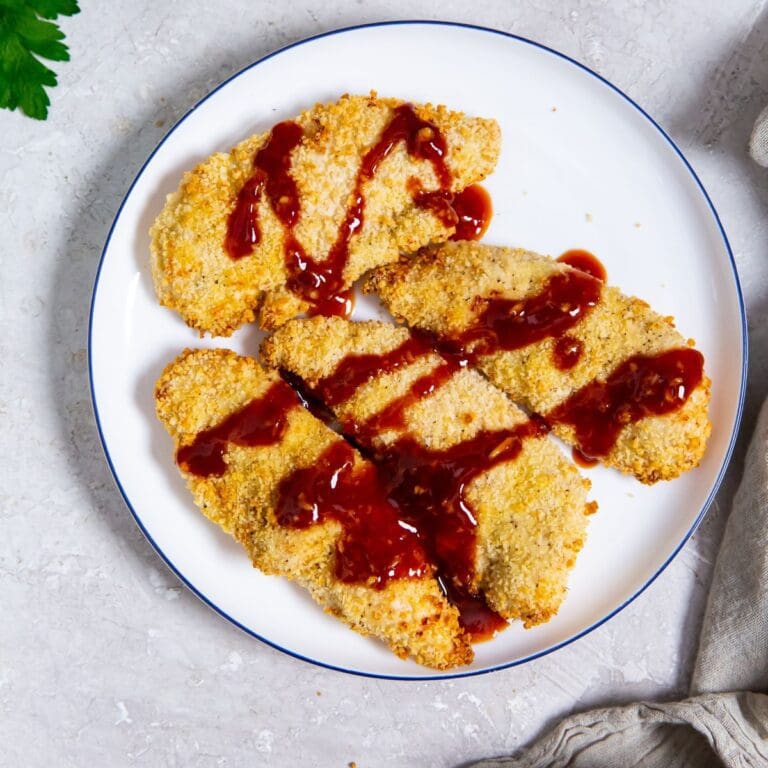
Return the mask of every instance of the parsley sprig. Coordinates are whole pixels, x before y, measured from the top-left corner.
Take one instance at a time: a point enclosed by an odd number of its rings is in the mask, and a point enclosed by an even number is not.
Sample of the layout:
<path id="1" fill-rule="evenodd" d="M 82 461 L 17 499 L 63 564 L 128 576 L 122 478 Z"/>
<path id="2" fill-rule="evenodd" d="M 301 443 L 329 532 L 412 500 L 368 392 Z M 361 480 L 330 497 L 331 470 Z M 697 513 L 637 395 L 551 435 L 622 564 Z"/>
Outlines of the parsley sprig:
<path id="1" fill-rule="evenodd" d="M 53 61 L 69 61 L 68 47 L 62 42 L 64 35 L 54 21 L 59 15 L 72 16 L 80 11 L 77 0 L 0 0 L 0 108 L 13 110 L 19 107 L 28 116 L 42 120 L 46 119 L 50 102 L 44 86 L 52 87 L 57 84 L 56 74 L 41 62 L 38 57 Z"/>

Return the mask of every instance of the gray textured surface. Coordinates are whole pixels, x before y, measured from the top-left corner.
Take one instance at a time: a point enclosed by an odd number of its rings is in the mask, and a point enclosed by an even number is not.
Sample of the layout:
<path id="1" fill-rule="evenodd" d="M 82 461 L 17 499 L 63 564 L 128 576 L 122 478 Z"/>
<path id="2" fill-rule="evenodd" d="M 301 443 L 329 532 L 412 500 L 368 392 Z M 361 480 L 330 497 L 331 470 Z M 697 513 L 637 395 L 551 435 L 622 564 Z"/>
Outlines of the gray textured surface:
<path id="1" fill-rule="evenodd" d="M 686 689 L 713 558 L 749 431 L 767 384 L 768 268 L 765 251 L 768 177 L 744 155 L 752 122 L 768 99 L 768 9 L 761 3 L 708 0 L 669 2 L 448 2 L 292 3 L 241 2 L 138 2 L 95 5 L 65 23 L 74 61 L 62 66 L 49 122 L 35 123 L 17 114 L 0 113 L 0 412 L 3 427 L 0 460 L 0 765 L 347 766 L 446 766 L 515 749 L 559 715 L 597 704 L 679 695 Z M 653 587 L 614 620 L 581 641 L 533 664 L 484 677 L 447 683 L 391 683 L 344 676 L 294 661 L 239 633 L 182 588 L 145 542 L 116 492 L 98 446 L 90 410 L 86 363 L 87 310 L 95 267 L 115 209 L 142 162 L 173 121 L 215 84 L 262 54 L 300 37 L 347 24 L 403 17 L 438 17 L 496 26 L 551 45 L 595 68 L 647 108 L 682 147 L 711 193 L 732 241 L 748 301 L 752 342 L 749 401 L 739 450 L 725 486 L 701 530 Z"/>

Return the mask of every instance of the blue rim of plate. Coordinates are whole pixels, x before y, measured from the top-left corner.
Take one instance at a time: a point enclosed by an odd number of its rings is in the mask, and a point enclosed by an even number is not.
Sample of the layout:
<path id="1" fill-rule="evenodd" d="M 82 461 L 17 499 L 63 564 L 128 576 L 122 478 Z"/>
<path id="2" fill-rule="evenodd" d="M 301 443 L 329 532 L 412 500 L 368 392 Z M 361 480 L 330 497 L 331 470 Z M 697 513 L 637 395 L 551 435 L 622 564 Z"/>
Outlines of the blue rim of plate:
<path id="1" fill-rule="evenodd" d="M 748 340 L 744 300 L 732 250 L 719 216 L 703 184 L 682 152 L 659 124 L 631 98 L 605 78 L 574 59 L 552 48 L 523 37 L 491 28 L 466 23 L 434 20 L 395 20 L 355 25 L 324 32 L 290 44 L 268 54 L 233 74 L 200 100 L 180 118 L 157 145 L 140 169 L 123 198 L 111 225 L 97 268 L 90 306 L 88 337 L 88 366 L 91 401 L 102 447 L 111 472 L 120 493 L 140 530 L 165 564 L 189 590 L 211 609 L 244 632 L 271 647 L 292 657 L 324 668 L 370 678 L 403 681 L 432 681 L 477 676 L 521 665 L 552 653 L 578 640 L 613 618 L 647 589 L 674 559 L 702 522 L 722 482 L 733 452 L 742 418 L 745 397 L 748 359 Z M 102 429 L 94 388 L 92 361 L 93 315 L 101 270 L 116 225 L 126 202 L 143 173 L 158 151 L 177 129 L 196 109 L 230 82 L 262 63 L 289 50 L 323 38 L 366 29 L 401 25 L 416 25 L 463 28 L 509 38 L 547 52 L 577 67 L 606 85 L 644 116 L 666 141 L 680 159 L 701 192 L 713 216 L 729 256 L 741 316 L 742 364 L 739 399 L 731 437 L 724 459 L 708 498 L 688 531 L 666 560 L 642 587 L 604 617 L 567 639 L 550 647 L 516 660 L 484 669 L 425 676 L 380 674 L 342 667 L 313 659 L 281 646 L 260 635 L 236 620 L 195 587 L 171 561 L 148 532 L 126 494 L 111 458 Z"/>

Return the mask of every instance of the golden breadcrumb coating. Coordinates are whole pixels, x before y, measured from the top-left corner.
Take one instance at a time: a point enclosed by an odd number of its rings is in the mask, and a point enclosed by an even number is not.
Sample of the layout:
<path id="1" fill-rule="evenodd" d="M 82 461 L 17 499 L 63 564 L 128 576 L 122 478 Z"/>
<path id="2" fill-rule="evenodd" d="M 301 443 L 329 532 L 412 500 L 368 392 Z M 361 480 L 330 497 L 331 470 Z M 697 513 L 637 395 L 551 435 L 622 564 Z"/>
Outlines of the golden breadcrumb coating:
<path id="1" fill-rule="evenodd" d="M 227 154 L 218 152 L 184 175 L 179 190 L 168 196 L 166 204 L 151 228 L 152 273 L 160 303 L 179 312 L 187 323 L 202 334 L 229 335 L 240 325 L 253 321 L 258 311 L 260 326 L 272 329 L 308 308 L 306 303 L 287 289 L 283 249 L 285 232 L 264 194 L 258 206 L 261 240 L 251 255 L 233 261 L 224 250 L 227 221 L 242 186 L 252 173 L 254 154 L 267 142 L 269 132 L 248 138 Z M 344 96 L 335 104 L 317 105 L 295 118 L 305 135 L 291 157 L 291 174 L 297 186 L 302 210 L 294 233 L 308 255 L 319 260 L 326 258 L 349 206 L 356 176 L 364 154 L 377 140 L 402 100 L 378 98 L 374 92 L 367 96 Z M 439 186 L 431 162 L 410 157 L 401 141 L 362 189 L 366 200 L 363 226 L 351 239 L 344 277 L 347 286 L 371 268 L 396 260 L 402 252 L 412 252 L 429 243 L 445 241 L 453 232 L 430 211 L 415 206 L 407 182 L 415 177 L 427 191 Z M 500 150 L 500 129 L 494 120 L 475 118 L 427 104 L 414 106 L 419 117 L 433 122 L 446 137 L 447 164 L 453 176 L 453 192 L 483 179 L 494 169 Z"/>
<path id="2" fill-rule="evenodd" d="M 342 439 L 302 407 L 290 410 L 287 429 L 279 444 L 248 448 L 229 443 L 225 456 L 227 467 L 222 476 L 202 477 L 183 472 L 195 502 L 205 515 L 243 544 L 255 566 L 265 573 L 284 575 L 308 589 L 314 599 L 326 610 L 362 634 L 381 638 L 399 657 L 412 656 L 420 663 L 441 670 L 471 662 L 473 655 L 467 636 L 458 623 L 458 611 L 446 601 L 434 576 L 390 581 L 383 589 L 342 582 L 334 577 L 335 547 L 342 525 L 332 520 L 303 529 L 280 526 L 274 514 L 280 482 L 298 468 L 309 467 L 330 444 Z M 222 422 L 225 418 L 265 392 L 279 377 L 273 372 L 265 372 L 257 362 L 224 349 L 186 351 L 165 369 L 156 386 L 156 412 L 178 447 L 190 444 L 198 433 Z M 366 463 L 357 455 L 361 467 Z"/>
<path id="3" fill-rule="evenodd" d="M 396 318 L 411 325 L 445 335 L 457 334 L 471 325 L 479 310 L 473 299 L 493 295 L 522 299 L 538 294 L 552 274 L 573 269 L 549 258 L 519 249 L 486 246 L 473 242 L 453 242 L 419 254 L 415 259 L 382 267 L 369 277 L 364 289 L 377 294 Z M 690 344 L 675 328 L 672 318 L 659 315 L 639 298 L 625 296 L 617 288 L 604 286 L 598 303 L 568 334 L 584 343 L 582 356 L 573 368 L 560 371 L 553 362 L 554 339 L 548 338 L 520 349 L 481 356 L 476 363 L 489 379 L 527 409 L 545 415 L 579 389 L 593 380 L 604 381 L 625 359 L 636 354 L 652 355 Z M 711 382 L 706 376 L 680 409 L 668 414 L 644 418 L 623 428 L 614 447 L 602 461 L 649 484 L 674 478 L 699 464 L 711 429 L 707 413 Z M 557 424 L 553 431 L 568 443 L 575 443 L 575 432 L 571 425 Z"/>
<path id="4" fill-rule="evenodd" d="M 506 619 L 521 619 L 527 628 L 546 621 L 556 613 L 566 593 L 567 577 L 584 542 L 589 514 L 597 507 L 586 499 L 590 484 L 547 438 L 528 438 L 516 460 L 501 463 L 475 478 L 468 487 L 466 497 L 477 515 L 475 587 L 483 591 L 490 606 Z M 428 449 L 441 450 L 471 439 L 481 431 L 511 428 L 528 419 L 505 395 L 474 369 L 460 369 L 441 387 L 405 410 L 405 430 L 389 430 L 376 435 L 377 447 L 388 447 L 406 433 Z M 311 385 L 332 373 L 346 354 L 383 354 L 401 345 L 409 336 L 407 329 L 380 322 L 351 322 L 337 318 L 316 318 L 290 321 L 262 344 L 262 355 L 269 365 L 289 370 Z M 441 357 L 431 352 L 391 372 L 383 373 L 358 388 L 350 398 L 333 409 L 340 420 L 364 421 L 406 392 L 413 381 L 441 364 Z"/>

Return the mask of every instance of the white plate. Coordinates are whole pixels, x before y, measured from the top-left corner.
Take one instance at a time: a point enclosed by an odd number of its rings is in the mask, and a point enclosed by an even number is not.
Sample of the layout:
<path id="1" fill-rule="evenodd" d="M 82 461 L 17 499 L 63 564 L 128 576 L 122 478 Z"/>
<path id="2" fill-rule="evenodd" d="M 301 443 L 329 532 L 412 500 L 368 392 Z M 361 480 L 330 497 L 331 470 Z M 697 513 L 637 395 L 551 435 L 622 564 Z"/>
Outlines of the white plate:
<path id="1" fill-rule="evenodd" d="M 254 571 L 243 551 L 196 510 L 173 462 L 171 441 L 153 414 L 153 385 L 163 367 L 185 347 L 225 345 L 254 355 L 259 332 L 245 327 L 228 340 L 200 340 L 175 314 L 156 303 L 148 266 L 148 228 L 184 172 L 216 150 L 225 150 L 250 133 L 261 132 L 318 101 L 333 101 L 344 93 L 378 93 L 419 102 L 443 103 L 471 114 L 497 118 L 504 134 L 500 164 L 487 183 L 496 211 L 485 242 L 520 246 L 555 255 L 575 246 L 593 251 L 607 266 L 610 282 L 649 301 L 660 313 L 674 315 L 682 334 L 696 338 L 713 383 L 711 440 L 702 466 L 675 481 L 650 487 L 600 467 L 589 472 L 600 509 L 590 524 L 588 540 L 571 577 L 569 593 L 557 618 L 530 631 L 514 625 L 491 642 L 477 646 L 475 663 L 458 674 L 471 674 L 520 663 L 564 645 L 606 620 L 641 592 L 671 560 L 699 523 L 720 481 L 732 447 L 742 405 L 746 356 L 744 311 L 732 256 L 719 220 L 701 184 L 677 148 L 649 116 L 614 87 L 574 61 L 542 46 L 500 32 L 452 24 L 405 22 L 341 30 L 295 44 L 250 66 L 206 97 L 172 129 L 143 167 L 122 205 L 106 243 L 94 289 L 90 330 L 90 361 L 93 402 L 107 457 L 121 492 L 142 530 L 165 562 L 202 600 L 242 629 L 284 651 L 319 664 L 356 673 L 392 677 L 448 677 L 397 659 L 376 642 L 359 636 L 322 612 L 295 585 Z M 361 300 L 356 317 L 367 317 L 372 310 Z"/>

